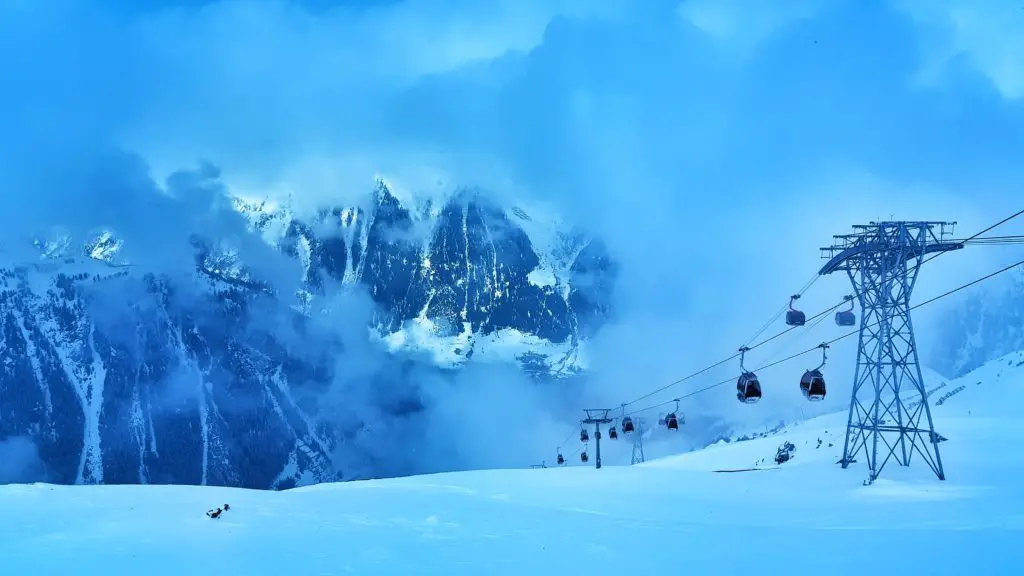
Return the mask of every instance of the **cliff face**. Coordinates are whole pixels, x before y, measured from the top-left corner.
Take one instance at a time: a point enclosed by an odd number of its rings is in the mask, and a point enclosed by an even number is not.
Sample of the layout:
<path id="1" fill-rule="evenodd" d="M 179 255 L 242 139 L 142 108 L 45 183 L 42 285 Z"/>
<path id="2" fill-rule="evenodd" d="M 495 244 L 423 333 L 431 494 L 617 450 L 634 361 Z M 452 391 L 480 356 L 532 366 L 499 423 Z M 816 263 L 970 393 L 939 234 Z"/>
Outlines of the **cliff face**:
<path id="1" fill-rule="evenodd" d="M 563 373 L 581 368 L 576 356 L 580 339 L 594 334 L 610 313 L 610 298 L 616 272 L 602 244 L 581 234 L 544 229 L 546 247 L 538 248 L 522 226 L 534 223 L 532 218 L 518 208 L 507 211 L 477 194 L 462 192 L 440 206 L 426 205 L 417 212 L 404 207 L 382 183 L 375 191 L 373 209 L 323 209 L 313 223 L 302 223 L 285 215 L 262 212 L 259 205 L 239 205 L 262 231 L 271 228 L 275 220 L 286 220 L 280 240 L 283 250 L 305 262 L 305 283 L 314 291 L 321 291 L 333 283 L 365 285 L 381 312 L 374 325 L 393 347 L 429 349 L 440 364 L 459 364 L 496 340 L 520 340 L 521 361 L 534 362 L 538 353 L 546 363 L 546 370 Z"/>
<path id="2" fill-rule="evenodd" d="M 579 348 L 606 320 L 615 271 L 599 242 L 551 229 L 542 250 L 525 230 L 537 225 L 524 211 L 504 209 L 475 194 L 463 193 L 418 211 L 403 205 L 382 183 L 364 208 L 326 209 L 307 221 L 240 200 L 235 206 L 268 241 L 303 265 L 298 299 L 247 277 L 244 263 L 194 237 L 195 273 L 185 276 L 163 276 L 114 266 L 117 242 L 108 235 L 85 242 L 69 241 L 37 262 L 0 269 L 0 439 L 31 438 L 38 451 L 40 479 L 64 483 L 176 483 L 281 488 L 324 481 L 402 472 L 400 464 L 384 464 L 395 445 L 355 439 L 368 433 L 367 420 L 383 415 L 400 420 L 421 411 L 415 383 L 402 381 L 408 354 L 428 352 L 432 369 L 450 369 L 470 361 L 514 361 L 537 377 L 556 378 L 580 371 Z M 396 367 L 348 376 L 346 343 L 311 320 L 318 299 L 363 286 L 375 305 L 368 334 L 388 351 Z M 358 405 L 371 406 L 373 414 L 325 415 L 324 403 L 345 404 L 334 382 L 348 378 L 362 379 L 360 390 L 376 391 Z"/>

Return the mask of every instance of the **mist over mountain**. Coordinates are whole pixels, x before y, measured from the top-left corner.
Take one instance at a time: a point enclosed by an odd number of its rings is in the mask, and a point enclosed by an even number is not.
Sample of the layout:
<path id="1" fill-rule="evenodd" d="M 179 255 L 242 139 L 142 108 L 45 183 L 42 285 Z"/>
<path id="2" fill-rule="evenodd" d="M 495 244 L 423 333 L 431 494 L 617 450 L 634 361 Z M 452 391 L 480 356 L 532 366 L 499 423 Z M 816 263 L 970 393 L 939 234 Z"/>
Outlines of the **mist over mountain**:
<path id="1" fill-rule="evenodd" d="M 1009 353 L 1024 350 L 1024 269 L 1018 268 L 1007 273 L 1006 277 L 993 279 L 992 284 L 970 292 L 950 306 L 935 323 L 938 333 L 928 357 L 929 365 L 951 378 L 962 376 L 992 360 L 1002 357 Z"/>
<path id="2" fill-rule="evenodd" d="M 466 468 L 488 457 L 456 431 L 473 418 L 473 389 L 502 386 L 526 399 L 525 388 L 550 396 L 585 370 L 585 343 L 609 317 L 616 270 L 601 242 L 575 230 L 561 230 L 551 216 L 500 205 L 481 191 L 458 190 L 439 203 L 405 206 L 382 180 L 368 190 L 362 206 L 327 206 L 306 218 L 271 203 L 232 197 L 212 165 L 173 174 L 162 189 L 140 177 L 137 164 L 114 157 L 89 169 L 97 183 L 131 186 L 147 207 L 129 206 L 138 216 L 170 219 L 175 214 L 201 215 L 205 226 L 181 231 L 190 219 L 116 226 L 126 215 L 113 206 L 62 225 L 60 218 L 21 245 L 8 242 L 0 277 L 0 434 L 38 453 L 20 467 L 21 478 L 66 483 L 175 483 L 280 488 L 325 481 Z M 94 202 L 118 200 L 96 194 Z M 486 423 L 475 432 L 487 437 Z"/>

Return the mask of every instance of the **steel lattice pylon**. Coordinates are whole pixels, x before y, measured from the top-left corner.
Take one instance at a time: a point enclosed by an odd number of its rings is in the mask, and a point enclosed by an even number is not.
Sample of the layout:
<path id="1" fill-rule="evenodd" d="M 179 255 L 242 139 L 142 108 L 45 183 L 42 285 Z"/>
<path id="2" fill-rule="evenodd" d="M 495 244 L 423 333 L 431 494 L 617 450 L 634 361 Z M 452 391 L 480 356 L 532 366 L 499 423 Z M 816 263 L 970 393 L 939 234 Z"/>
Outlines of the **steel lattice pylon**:
<path id="1" fill-rule="evenodd" d="M 840 462 L 845 469 L 861 452 L 866 457 L 870 474 L 868 482 L 874 482 L 890 458 L 895 457 L 900 465 L 909 466 L 915 449 L 941 481 L 945 476 L 938 446 L 940 438 L 935 432 L 920 365 L 911 316 L 910 298 L 925 254 L 961 249 L 964 244 L 948 240 L 955 223 L 922 221 L 918 222 L 898 221 L 854 226 L 854 234 L 835 236 L 836 244 L 822 250 L 829 261 L 818 273 L 823 275 L 842 270 L 847 272 L 861 307 L 859 342 L 843 457 Z"/>
<path id="2" fill-rule="evenodd" d="M 611 411 L 610 409 L 583 409 L 586 414 L 586 418 L 582 420 L 582 425 L 591 424 L 595 425 L 595 431 L 594 435 L 596 446 L 595 468 L 599 469 L 602 467 L 601 444 L 601 424 L 608 424 L 614 421 L 609 415 Z"/>
<path id="3" fill-rule="evenodd" d="M 631 465 L 645 462 L 645 458 L 643 446 L 643 436 L 646 431 L 646 419 L 642 417 L 634 418 L 635 425 L 635 429 L 632 448 Z"/>

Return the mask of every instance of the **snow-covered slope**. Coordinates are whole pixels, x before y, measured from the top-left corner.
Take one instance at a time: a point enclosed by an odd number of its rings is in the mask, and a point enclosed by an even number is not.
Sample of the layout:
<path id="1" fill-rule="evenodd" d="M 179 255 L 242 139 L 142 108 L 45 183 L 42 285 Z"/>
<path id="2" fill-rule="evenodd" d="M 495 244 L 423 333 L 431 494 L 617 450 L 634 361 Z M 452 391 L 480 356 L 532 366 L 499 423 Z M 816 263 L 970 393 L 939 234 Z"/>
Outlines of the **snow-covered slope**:
<path id="1" fill-rule="evenodd" d="M 949 390 L 934 398 L 936 426 L 949 440 L 941 444 L 948 480 L 937 481 L 926 467 L 888 467 L 872 487 L 861 485 L 866 472 L 855 464 L 845 471 L 836 465 L 843 414 L 827 415 L 793 426 L 777 436 L 718 446 L 637 466 L 575 466 L 558 469 L 481 471 L 313 486 L 279 493 L 208 487 L 12 485 L 0 488 L 0 557 L 11 574 L 299 574 L 565 574 L 587 572 L 639 574 L 1017 574 L 1024 563 L 1024 550 L 1017 543 L 1024 530 L 1024 502 L 1018 486 L 1024 467 L 1018 445 L 1024 430 L 1024 405 L 1010 401 L 1024 391 L 1024 354 L 1016 353 L 989 364 L 965 377 L 948 383 Z M 753 472 L 718 473 L 713 470 L 751 467 L 787 440 L 797 446 L 792 461 Z M 206 509 L 231 504 L 220 519 L 205 518 Z"/>
<path id="2" fill-rule="evenodd" d="M 988 418 L 1001 418 L 1008 426 L 1016 418 L 1024 417 L 1024 408 L 1006 400 L 1024 392 L 1024 352 L 1015 352 L 991 362 L 958 379 L 927 379 L 936 432 L 949 440 L 940 444 L 940 453 L 946 462 L 946 452 L 969 444 L 973 428 L 986 427 Z M 841 411 L 785 426 L 771 433 L 749 440 L 728 442 L 723 440 L 702 450 L 648 462 L 642 466 L 698 470 L 776 468 L 774 458 L 779 448 L 787 442 L 793 445 L 792 459 L 783 464 L 784 468 L 835 463 L 841 460 L 848 413 Z M 905 471 L 891 463 L 882 472 L 882 479 L 892 476 L 901 477 Z M 947 476 L 959 476 L 965 472 L 974 478 L 974 472 L 959 470 L 946 464 Z M 866 479 L 867 470 L 852 463 L 847 472 L 859 470 Z M 976 448 L 983 452 L 990 449 L 980 443 Z M 913 476 L 928 469 L 923 465 Z"/>
<path id="3" fill-rule="evenodd" d="M 1024 267 L 1018 267 L 1005 275 L 991 280 L 989 284 L 981 286 L 956 300 L 952 299 L 947 310 L 938 323 L 936 332 L 940 335 L 929 352 L 929 363 L 941 372 L 951 377 L 960 376 L 996 358 L 1013 351 L 1024 349 Z"/>

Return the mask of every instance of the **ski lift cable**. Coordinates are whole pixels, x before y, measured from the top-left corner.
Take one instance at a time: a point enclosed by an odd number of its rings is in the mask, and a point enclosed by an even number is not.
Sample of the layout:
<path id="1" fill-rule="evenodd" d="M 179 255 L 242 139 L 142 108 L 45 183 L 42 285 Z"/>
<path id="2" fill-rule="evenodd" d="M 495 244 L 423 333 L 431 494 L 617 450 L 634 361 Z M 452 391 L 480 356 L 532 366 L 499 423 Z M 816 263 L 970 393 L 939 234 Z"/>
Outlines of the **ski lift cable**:
<path id="1" fill-rule="evenodd" d="M 992 225 L 973 235 L 962 241 L 964 242 L 968 242 L 975 239 L 997 227 L 1023 214 L 1024 214 L 1024 209 L 1022 209 L 1017 212 Z"/>
<path id="2" fill-rule="evenodd" d="M 573 436 L 577 434 L 575 430 L 569 434 L 564 440 L 557 445 L 557 449 L 559 449 L 559 450 L 567 444 Z"/>
<path id="3" fill-rule="evenodd" d="M 788 308 L 788 304 L 784 304 L 743 344 L 748 345 L 756 339 L 785 313 Z"/>
<path id="4" fill-rule="evenodd" d="M 745 341 L 744 346 L 749 346 L 749 344 L 755 340 L 788 310 L 790 304 L 783 304 L 750 338 Z M 816 271 L 796 294 L 802 295 L 821 277 Z"/>
<path id="5" fill-rule="evenodd" d="M 683 383 L 731 361 L 739 357 L 740 353 L 735 353 L 729 357 L 719 361 L 623 404 L 623 406 L 629 406 Z M 983 240 L 982 235 L 1011 220 L 1024 214 L 1024 208 L 1011 215 L 958 242 L 966 243 Z M 793 330 L 803 326 L 790 326 L 774 335 L 751 346 L 745 346 L 748 351 L 753 350 L 788 333 Z M 837 304 L 807 319 L 808 323 L 820 318 L 849 302 L 844 299 Z M 821 275 L 816 275 L 807 281 L 799 293 L 806 292 Z M 920 265 L 948 252 L 943 250 L 923 260 Z M 1001 238 L 1015 238 L 1014 235 Z M 772 323 L 777 319 L 778 315 L 772 319 Z M 783 310 L 788 309 L 788 304 Z"/>
<path id="6" fill-rule="evenodd" d="M 963 243 L 969 245 L 1015 245 L 1024 243 L 1024 235 L 1010 235 L 1008 236 L 999 236 L 981 237 L 960 241 Z"/>
<path id="7" fill-rule="evenodd" d="M 673 381 L 646 394 L 627 403 L 623 406 L 631 406 L 641 401 L 646 400 L 654 395 L 662 393 L 666 390 L 698 376 L 722 365 L 739 358 L 739 353 L 736 353 L 711 365 Z M 771 341 L 800 327 L 801 326 L 791 326 L 782 331 L 755 344 L 750 346 L 745 346 L 749 352 Z M 822 318 L 829 313 L 834 311 L 839 307 L 849 302 L 845 298 L 837 304 L 828 308 L 811 317 L 807 320 L 812 321 Z M 786 310 L 788 310 L 788 304 L 786 304 Z"/>
<path id="8" fill-rule="evenodd" d="M 966 245 L 979 241 L 985 241 L 980 237 L 984 234 L 1024 214 L 1024 209 L 1021 209 L 984 229 L 964 239 L 957 241 L 960 243 Z M 929 257 L 924 259 L 921 263 L 922 265 L 946 253 L 946 251 L 942 251 L 936 253 Z"/>
<path id="9" fill-rule="evenodd" d="M 984 281 L 1020 266 L 1024 266 L 1024 259 L 964 284 L 910 307 L 913 310 L 927 305 Z M 779 360 L 761 366 L 754 371 L 757 372 L 784 363 L 820 349 L 820 344 Z M 735 381 L 736 376 L 687 393 L 678 397 L 679 401 Z M 627 415 L 631 416 L 659 408 L 675 402 L 676 398 L 674 399 L 631 411 Z M 859 329 L 850 331 L 840 336 L 824 343 L 830 345 L 859 333 Z M 874 322 L 871 327 L 875 326 L 879 322 Z"/>
<path id="10" fill-rule="evenodd" d="M 767 358 L 766 362 L 770 362 L 772 361 L 787 350 L 791 349 L 793 345 L 801 341 L 807 334 L 811 332 L 824 321 L 827 316 L 823 314 L 819 317 L 806 325 L 806 329 L 792 341 L 781 343 Z"/>
<path id="11" fill-rule="evenodd" d="M 753 350 L 784 335 L 793 330 L 803 327 L 803 325 L 798 325 L 794 326 L 791 326 L 768 338 L 748 347 L 748 351 Z M 848 300 L 844 299 L 839 302 L 839 303 L 808 318 L 807 318 L 805 322 L 809 322 L 823 318 L 828 314 L 834 311 L 840 307 L 848 304 Z M 739 355 L 738 354 L 734 356 L 734 358 Z"/>

